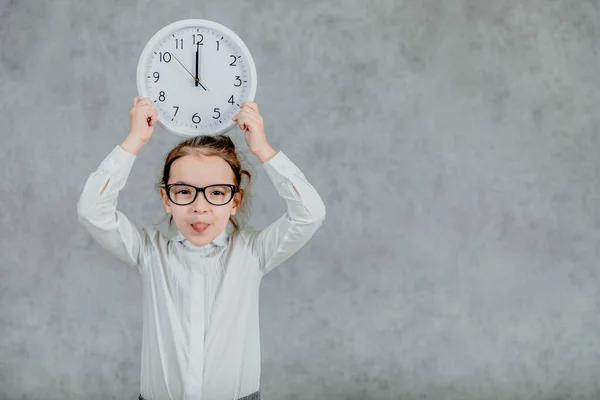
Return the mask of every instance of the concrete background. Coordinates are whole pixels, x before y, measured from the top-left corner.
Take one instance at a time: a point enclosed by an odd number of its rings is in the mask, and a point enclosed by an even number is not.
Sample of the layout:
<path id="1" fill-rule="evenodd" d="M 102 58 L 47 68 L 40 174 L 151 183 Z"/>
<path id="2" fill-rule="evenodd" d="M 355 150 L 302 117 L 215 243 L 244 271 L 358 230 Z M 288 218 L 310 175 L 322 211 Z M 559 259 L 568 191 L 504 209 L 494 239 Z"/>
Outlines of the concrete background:
<path id="1" fill-rule="evenodd" d="M 135 73 L 138 57 L 147 40 L 164 25 L 185 18 L 208 18 L 230 27 L 243 38 L 256 60 L 259 82 L 257 97 L 271 142 L 298 164 L 326 202 L 329 216 L 320 231 L 303 250 L 266 278 L 261 291 L 262 385 L 264 399 L 598 399 L 600 395 L 600 303 L 598 265 L 600 230 L 599 138 L 600 130 L 600 3 L 596 0 L 447 0 L 245 1 L 0 0 L 0 399 L 135 399 L 138 392 L 141 327 L 141 288 L 138 276 L 103 251 L 77 223 L 76 203 L 87 176 L 127 134 L 129 106 L 136 93 Z M 163 213 L 155 186 L 163 156 L 178 140 L 160 129 L 140 155 L 120 201 L 120 209 L 138 224 L 162 221 Z M 254 159 L 250 158 L 255 174 L 251 223 L 261 227 L 280 215 L 285 208 Z M 243 139 L 237 130 L 231 133 L 243 150 Z"/>

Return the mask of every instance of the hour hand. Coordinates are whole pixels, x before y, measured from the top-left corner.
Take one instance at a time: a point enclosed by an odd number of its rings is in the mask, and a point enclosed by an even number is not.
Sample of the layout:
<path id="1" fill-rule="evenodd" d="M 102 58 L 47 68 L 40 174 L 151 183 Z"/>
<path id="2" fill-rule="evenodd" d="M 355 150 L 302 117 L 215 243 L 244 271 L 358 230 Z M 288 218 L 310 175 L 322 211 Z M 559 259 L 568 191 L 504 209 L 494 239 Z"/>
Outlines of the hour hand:
<path id="1" fill-rule="evenodd" d="M 196 69 L 195 84 L 196 88 L 199 84 L 205 91 L 207 91 L 206 87 L 203 85 L 200 79 L 199 68 L 201 65 L 201 61 L 199 61 L 200 54 L 200 48 L 201 44 L 197 42 L 196 59 Z"/>
<path id="2" fill-rule="evenodd" d="M 208 90 L 200 81 L 199 77 L 198 79 L 196 79 L 197 87 L 198 83 L 206 92 Z"/>

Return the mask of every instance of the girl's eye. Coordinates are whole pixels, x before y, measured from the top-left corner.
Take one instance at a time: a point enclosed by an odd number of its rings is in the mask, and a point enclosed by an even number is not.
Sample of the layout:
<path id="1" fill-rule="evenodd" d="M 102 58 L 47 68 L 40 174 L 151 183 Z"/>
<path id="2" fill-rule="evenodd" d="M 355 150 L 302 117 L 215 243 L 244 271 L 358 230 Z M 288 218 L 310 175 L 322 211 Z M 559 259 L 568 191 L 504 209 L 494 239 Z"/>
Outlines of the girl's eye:
<path id="1" fill-rule="evenodd" d="M 224 193 L 220 191 L 213 191 L 212 194 L 213 195 L 217 196 L 221 196 L 225 194 Z"/>
<path id="2" fill-rule="evenodd" d="M 186 195 L 192 193 L 188 190 L 186 189 L 182 189 L 178 191 L 177 194 L 181 194 Z"/>

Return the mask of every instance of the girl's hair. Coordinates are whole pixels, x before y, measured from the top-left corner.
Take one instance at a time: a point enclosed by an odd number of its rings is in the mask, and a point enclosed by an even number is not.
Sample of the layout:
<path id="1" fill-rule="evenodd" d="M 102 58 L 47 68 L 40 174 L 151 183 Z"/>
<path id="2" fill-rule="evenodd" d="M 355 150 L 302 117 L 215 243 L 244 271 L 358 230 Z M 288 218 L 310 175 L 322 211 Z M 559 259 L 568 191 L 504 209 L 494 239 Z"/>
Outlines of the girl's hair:
<path id="1" fill-rule="evenodd" d="M 243 185 L 247 188 L 251 180 L 251 173 L 242 167 L 240 157 L 233 142 L 228 136 L 222 134 L 220 135 L 201 135 L 184 140 L 177 145 L 167 154 L 160 183 L 162 187 L 167 185 L 170 174 L 170 170 L 174 161 L 186 155 L 201 154 L 207 156 L 218 156 L 225 160 L 233 170 L 234 176 L 234 183 L 239 189 L 242 184 L 242 177 L 246 175 L 248 182 Z M 242 198 L 238 213 L 243 217 L 246 207 L 246 199 L 248 196 L 246 189 L 240 189 Z M 239 217 L 230 216 L 230 220 L 236 231 L 239 230 L 242 222 Z M 172 223 L 172 215 L 168 223 Z"/>

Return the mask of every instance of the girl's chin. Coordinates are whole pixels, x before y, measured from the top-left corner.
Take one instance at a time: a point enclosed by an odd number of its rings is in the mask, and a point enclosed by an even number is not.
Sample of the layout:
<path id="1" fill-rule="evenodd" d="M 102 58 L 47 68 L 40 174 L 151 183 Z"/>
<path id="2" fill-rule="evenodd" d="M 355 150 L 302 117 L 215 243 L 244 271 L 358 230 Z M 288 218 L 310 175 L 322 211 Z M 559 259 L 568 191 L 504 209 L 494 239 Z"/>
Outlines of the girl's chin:
<path id="1" fill-rule="evenodd" d="M 203 246 L 209 244 L 213 239 L 206 237 L 202 237 L 196 234 L 194 234 L 187 238 L 188 241 L 192 244 L 198 246 Z"/>

